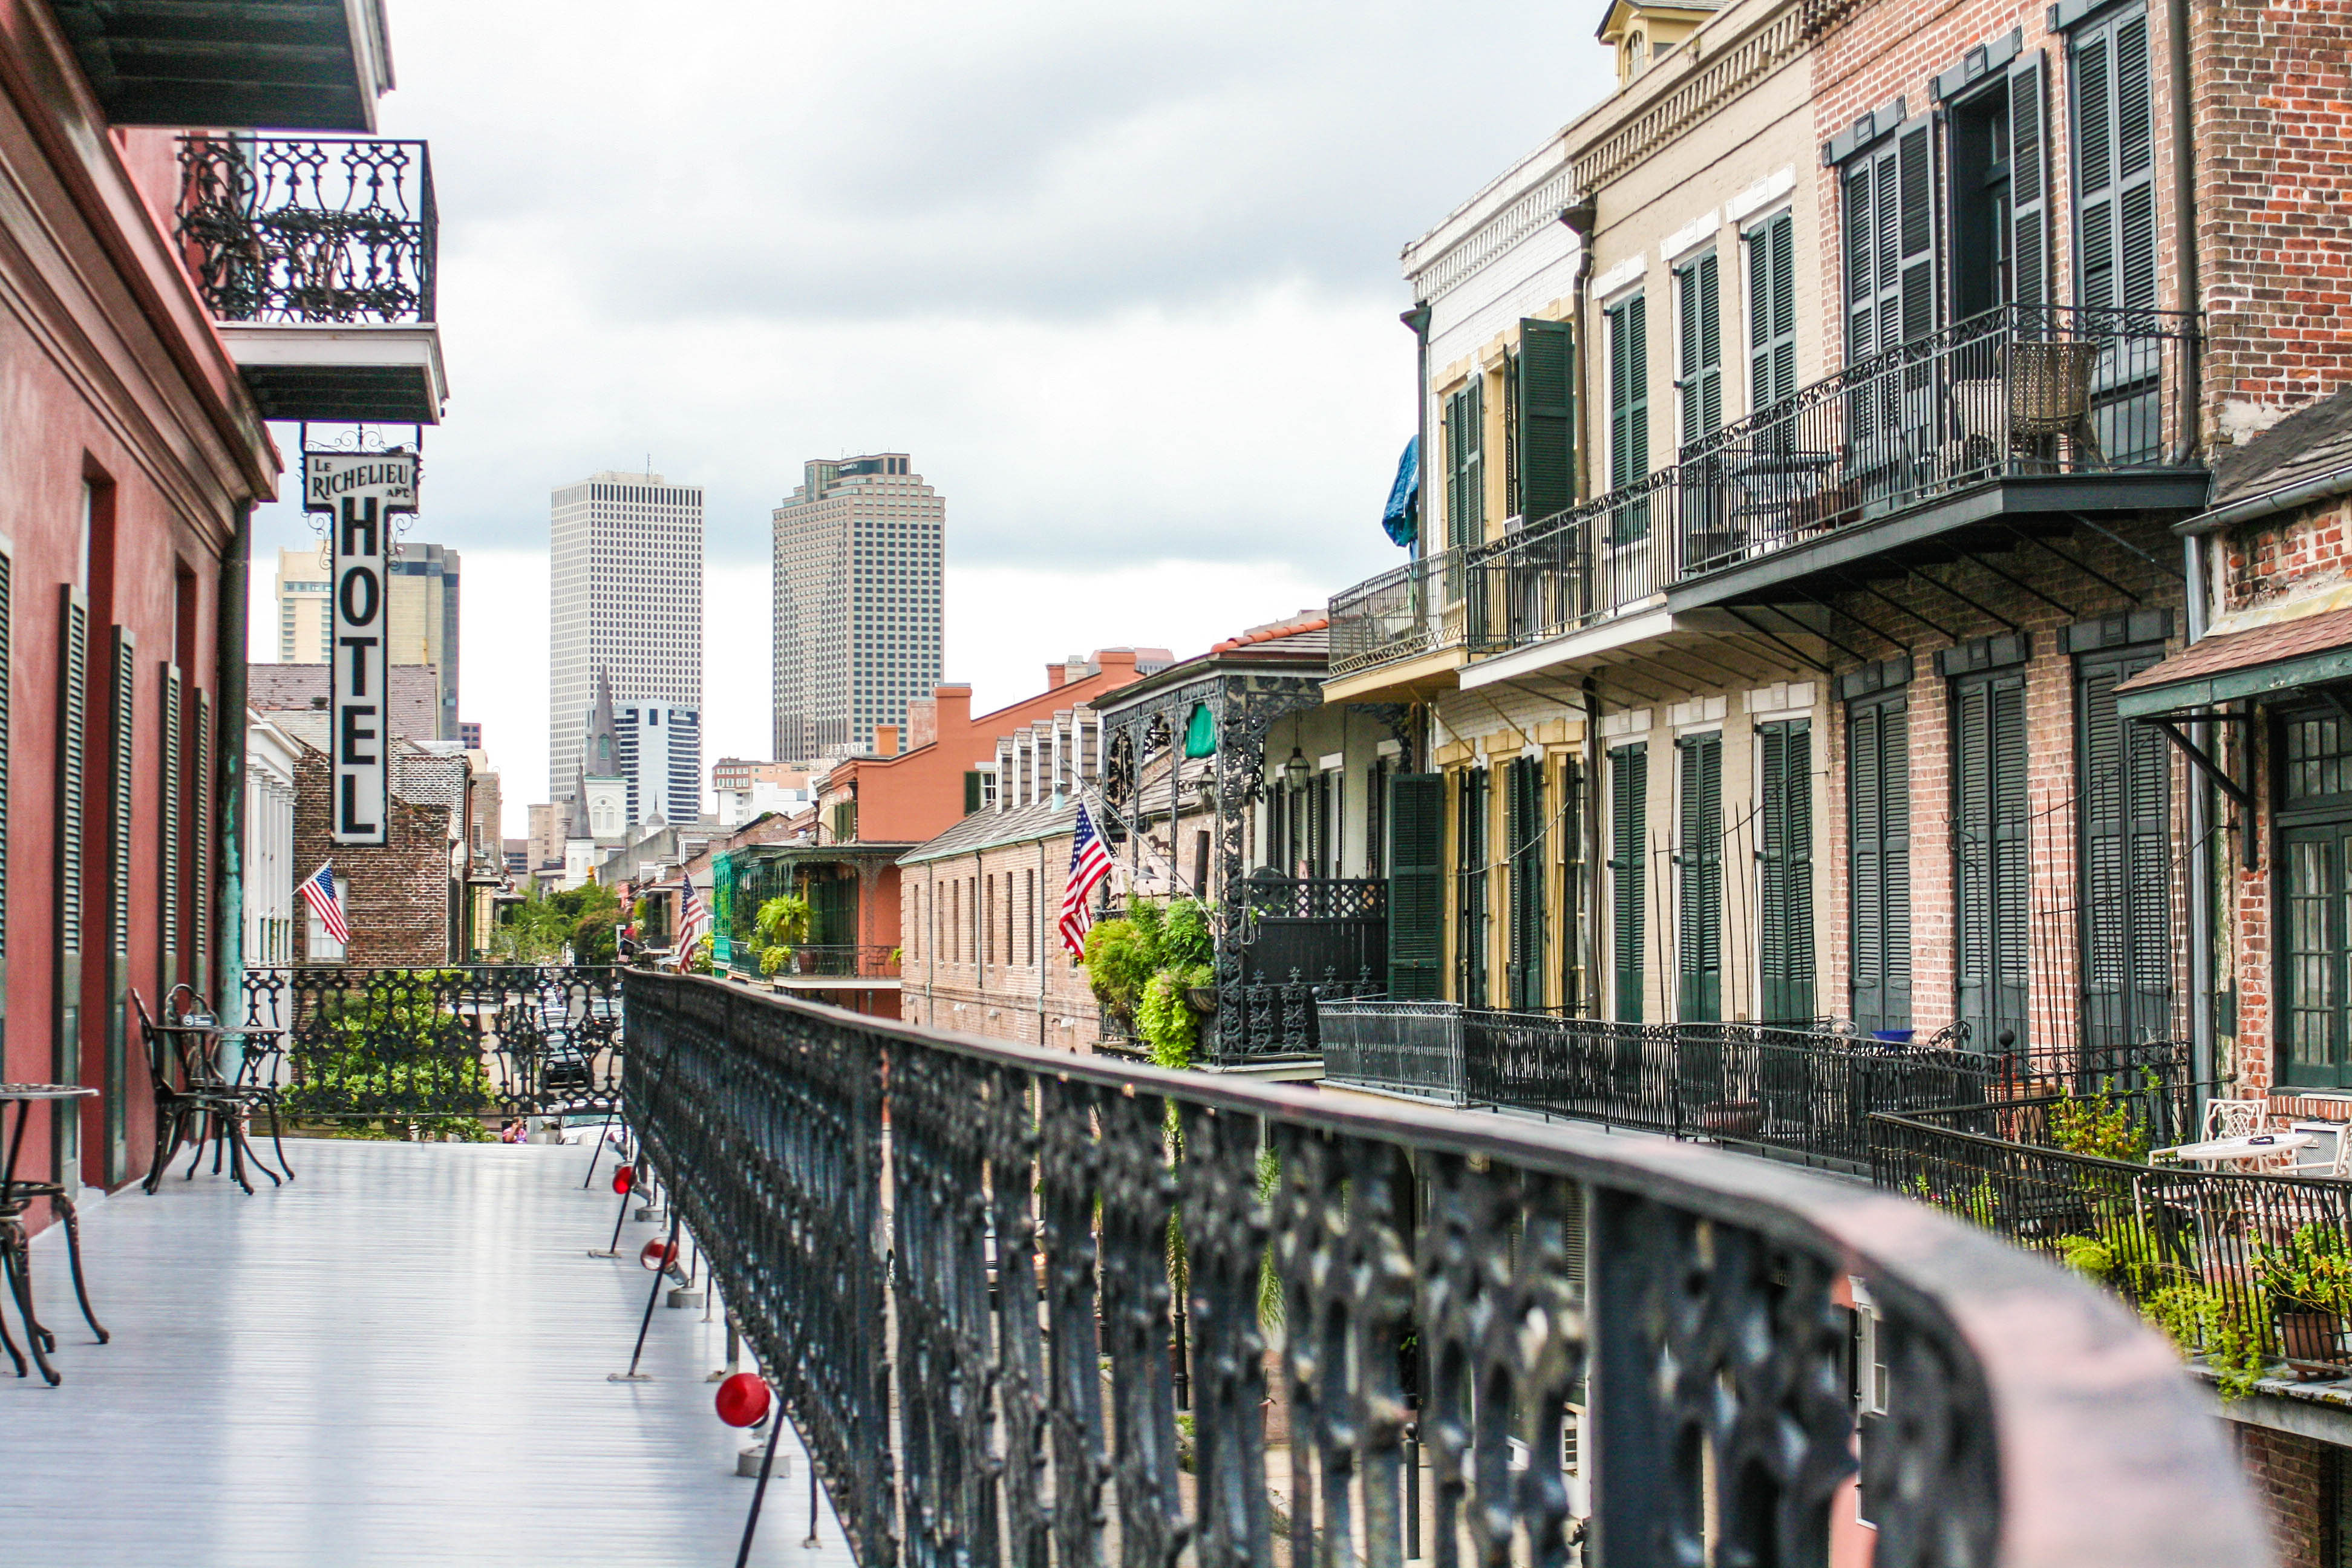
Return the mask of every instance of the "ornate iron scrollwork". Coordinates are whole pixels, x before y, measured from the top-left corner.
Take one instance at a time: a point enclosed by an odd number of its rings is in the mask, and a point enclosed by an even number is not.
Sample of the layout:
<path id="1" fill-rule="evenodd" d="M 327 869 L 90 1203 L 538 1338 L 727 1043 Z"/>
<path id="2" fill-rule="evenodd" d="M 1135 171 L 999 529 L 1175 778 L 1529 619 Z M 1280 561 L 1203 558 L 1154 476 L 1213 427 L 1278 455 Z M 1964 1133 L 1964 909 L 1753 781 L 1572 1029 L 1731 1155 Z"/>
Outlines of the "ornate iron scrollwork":
<path id="1" fill-rule="evenodd" d="M 1998 1542 L 2033 1542 L 2020 1562 L 2155 1568 L 2260 1557 L 2260 1531 L 2210 1415 L 2161 1347 L 2106 1298 L 1931 1211 L 1736 1156 L 1486 1117 L 1419 1110 L 943 1037 L 692 978 L 628 977 L 627 1112 L 812 1450 L 862 1565 L 1029 1568 L 1273 1564 L 1286 1511 L 1290 1563 L 1567 1567 L 1590 1528 L 1612 1568 L 1825 1561 L 1833 1511 L 1852 1508 L 1858 1414 L 1848 1387 L 1845 1274 L 1869 1275 L 1895 1412 L 1861 1442 L 1879 1562 L 1906 1568 L 1990 1568 Z M 1287 1407 L 1292 1447 L 1286 1496 L 1269 1495 L 1263 1423 L 1269 1394 Z M 2070 1486 L 2033 1472 L 2061 1454 Z M 1426 1458 L 1426 1509 L 1407 1477 Z"/>

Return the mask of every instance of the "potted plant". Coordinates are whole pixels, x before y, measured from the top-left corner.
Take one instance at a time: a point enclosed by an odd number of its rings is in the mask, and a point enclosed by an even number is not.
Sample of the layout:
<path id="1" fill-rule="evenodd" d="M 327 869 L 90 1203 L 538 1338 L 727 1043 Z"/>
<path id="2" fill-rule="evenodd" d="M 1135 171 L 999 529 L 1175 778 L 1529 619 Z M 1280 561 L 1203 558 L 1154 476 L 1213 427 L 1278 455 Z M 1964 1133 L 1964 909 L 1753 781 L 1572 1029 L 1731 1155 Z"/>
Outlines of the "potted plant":
<path id="1" fill-rule="evenodd" d="M 2346 1313 L 2352 1309 L 2352 1239 L 2330 1224 L 2310 1223 L 2296 1227 L 2282 1244 L 2256 1243 L 2255 1268 L 2257 1281 L 2267 1299 L 2284 1356 L 2292 1363 L 2335 1366 L 2343 1361 L 2339 1344 Z"/>

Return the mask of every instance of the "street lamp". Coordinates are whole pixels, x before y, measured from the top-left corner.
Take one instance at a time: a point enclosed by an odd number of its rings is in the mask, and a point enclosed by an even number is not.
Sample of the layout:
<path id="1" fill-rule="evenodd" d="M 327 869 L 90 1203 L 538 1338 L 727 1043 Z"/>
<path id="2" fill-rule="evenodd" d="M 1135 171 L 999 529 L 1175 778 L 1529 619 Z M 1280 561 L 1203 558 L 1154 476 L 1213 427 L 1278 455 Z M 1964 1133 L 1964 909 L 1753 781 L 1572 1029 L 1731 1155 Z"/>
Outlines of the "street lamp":
<path id="1" fill-rule="evenodd" d="M 1283 765 L 1282 772 L 1286 781 L 1293 790 L 1303 790 L 1308 782 L 1312 770 L 1300 747 L 1295 745 L 1292 755 Z"/>

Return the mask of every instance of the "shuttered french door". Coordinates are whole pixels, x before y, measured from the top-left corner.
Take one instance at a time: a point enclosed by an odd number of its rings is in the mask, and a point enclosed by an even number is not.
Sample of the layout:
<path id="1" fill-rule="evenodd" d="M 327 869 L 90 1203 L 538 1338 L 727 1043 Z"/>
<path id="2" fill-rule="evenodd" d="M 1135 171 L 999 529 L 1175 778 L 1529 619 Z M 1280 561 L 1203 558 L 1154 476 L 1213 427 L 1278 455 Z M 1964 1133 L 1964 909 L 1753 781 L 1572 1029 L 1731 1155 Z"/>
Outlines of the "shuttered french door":
<path id="1" fill-rule="evenodd" d="M 1906 698 L 1898 694 L 1850 705 L 1847 717 L 1852 943 L 1852 1013 L 1857 1026 L 1869 1033 L 1911 1028 L 1911 931 L 1910 927 L 1908 728 Z"/>
<path id="2" fill-rule="evenodd" d="M 1812 820 L 1810 721 L 1797 720 L 1762 724 L 1758 727 L 1760 816 L 1758 849 L 1759 897 L 1758 966 L 1759 971 L 1760 1016 L 1764 1022 L 1801 1023 L 1815 1017 L 1815 952 L 1813 910 Z"/>
<path id="3" fill-rule="evenodd" d="M 110 654 L 107 868 L 107 1002 L 104 1107 L 105 1169 L 110 1184 L 128 1174 L 127 1114 L 129 1086 L 129 953 L 135 788 L 135 645 L 131 632 L 117 626 L 111 631 Z"/>
<path id="4" fill-rule="evenodd" d="M 1438 1000 L 1443 994 L 1444 778 L 1436 773 L 1401 773 L 1388 779 L 1389 935 L 1388 966 L 1390 995 L 1398 1000 Z"/>
<path id="5" fill-rule="evenodd" d="M 1678 328 L 1677 383 L 1681 409 L 1680 438 L 1685 447 L 1719 429 L 1723 421 L 1723 404 L 1718 258 L 1712 250 L 1675 269 Z"/>
<path id="6" fill-rule="evenodd" d="M 1635 743 L 1609 750 L 1610 817 L 1611 928 L 1615 1021 L 1639 1023 L 1643 1016 L 1646 865 L 1645 859 L 1647 756 L 1645 743 Z"/>
<path id="7" fill-rule="evenodd" d="M 1509 764 L 1506 777 L 1509 866 L 1508 955 L 1507 972 L 1507 1005 L 1515 1009 L 1539 1008 L 1545 1005 L 1546 900 L 1544 761 L 1540 753 L 1517 757 Z"/>
<path id="8" fill-rule="evenodd" d="M 1750 230 L 1746 237 L 1748 302 L 1749 410 L 1752 414 L 1792 395 L 1796 389 L 1796 326 L 1794 299 L 1793 216 L 1785 211 Z"/>
<path id="9" fill-rule="evenodd" d="M 1678 1021 L 1690 1022 L 1721 1019 L 1723 898 L 1722 738 L 1720 731 L 1681 738 L 1676 742 L 1680 816 L 1677 890 Z"/>
<path id="10" fill-rule="evenodd" d="M 1484 767 L 1463 770 L 1457 776 L 1456 946 L 1457 999 L 1468 1007 L 1488 1005 L 1487 942 L 1489 773 Z"/>
<path id="11" fill-rule="evenodd" d="M 89 691 L 89 606 L 79 592 L 68 584 L 60 587 L 58 724 L 58 769 L 55 830 L 56 865 L 53 1081 L 76 1085 L 82 1080 L 81 1043 L 83 953 L 85 934 L 85 823 Z M 80 1117 L 61 1101 L 52 1128 L 57 1159 L 52 1179 L 71 1184 L 79 1181 Z"/>
<path id="12" fill-rule="evenodd" d="M 1483 458 L 1483 383 L 1475 374 L 1462 389 L 1447 397 L 1444 412 L 1447 543 L 1456 549 L 1477 544 L 1484 541 L 1485 508 Z"/>
<path id="13" fill-rule="evenodd" d="M 2012 292 L 2015 303 L 2024 306 L 2042 306 L 2051 303 L 2048 220 L 2047 71 L 2042 53 L 2037 48 L 2011 67 L 2009 86 L 2011 245 L 2013 268 Z"/>
<path id="14" fill-rule="evenodd" d="M 2023 672 L 2012 668 L 1958 678 L 1952 682 L 1954 800 L 1955 937 L 1958 1016 L 1970 1026 L 1972 1047 L 1983 1052 L 2028 1047 L 2029 850 Z"/>
<path id="15" fill-rule="evenodd" d="M 2155 728 L 2117 717 L 2115 686 L 2158 661 L 2161 649 L 2081 659 L 2077 671 L 2077 714 L 2082 804 L 2080 846 L 2084 1043 L 2094 1047 L 2173 1037 L 2173 944 L 2168 826 L 2169 782 L 2168 743 Z"/>

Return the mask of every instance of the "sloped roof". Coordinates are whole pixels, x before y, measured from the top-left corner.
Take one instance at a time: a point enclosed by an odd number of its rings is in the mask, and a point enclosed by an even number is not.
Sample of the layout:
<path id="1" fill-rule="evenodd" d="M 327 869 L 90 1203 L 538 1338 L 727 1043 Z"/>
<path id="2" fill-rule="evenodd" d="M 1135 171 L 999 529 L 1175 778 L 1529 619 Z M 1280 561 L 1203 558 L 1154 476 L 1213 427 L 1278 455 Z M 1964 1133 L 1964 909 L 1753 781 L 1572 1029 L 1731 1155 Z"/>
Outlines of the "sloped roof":
<path id="1" fill-rule="evenodd" d="M 2294 413 L 2249 442 L 2216 452 L 2212 461 L 2213 487 L 2210 506 L 2213 508 L 2271 492 L 2352 465 L 2352 388 L 2347 388 Z"/>
<path id="2" fill-rule="evenodd" d="M 1034 842 L 1071 835 L 1075 828 L 1078 805 L 1069 799 L 1057 806 L 1048 800 L 1001 810 L 985 809 L 971 814 L 932 839 L 898 858 L 901 866 L 937 860 L 1003 846 Z"/>

